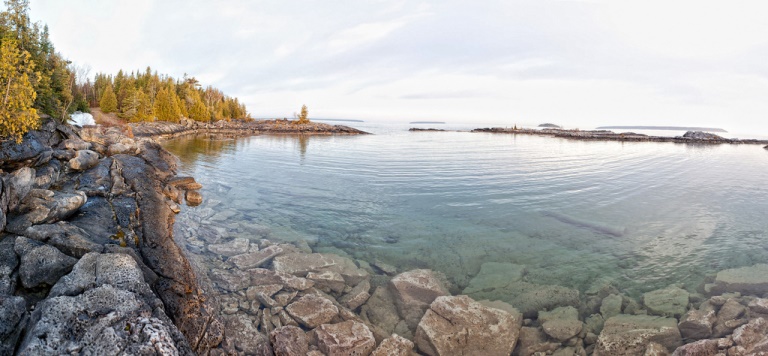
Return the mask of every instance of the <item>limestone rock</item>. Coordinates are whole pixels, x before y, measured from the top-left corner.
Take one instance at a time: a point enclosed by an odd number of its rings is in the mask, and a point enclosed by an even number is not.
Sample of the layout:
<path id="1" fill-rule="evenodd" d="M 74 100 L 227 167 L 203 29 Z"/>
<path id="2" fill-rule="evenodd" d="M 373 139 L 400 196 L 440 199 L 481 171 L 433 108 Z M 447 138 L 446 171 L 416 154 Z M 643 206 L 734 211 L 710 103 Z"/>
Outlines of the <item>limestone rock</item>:
<path id="1" fill-rule="evenodd" d="M 258 331 L 256 326 L 249 316 L 242 314 L 228 315 L 223 317 L 224 327 L 226 331 L 228 342 L 232 343 L 238 351 L 248 355 L 271 355 L 273 354 L 269 339 L 263 334 Z"/>
<path id="2" fill-rule="evenodd" d="M 134 154 L 138 148 L 133 144 L 128 144 L 120 142 L 110 144 L 107 150 L 107 154 L 110 156 L 118 154 Z"/>
<path id="3" fill-rule="evenodd" d="M 309 328 L 315 328 L 322 324 L 330 322 L 339 312 L 338 308 L 330 301 L 326 299 L 313 294 L 308 294 L 300 298 L 286 307 L 285 310 L 296 320 L 303 325 Z"/>
<path id="4" fill-rule="evenodd" d="M 310 254 L 300 253 L 289 253 L 275 257 L 273 261 L 273 267 L 276 272 L 288 274 L 300 277 L 304 277 L 310 272 L 316 272 L 330 271 L 339 273 L 348 285 L 356 285 L 363 280 L 370 277 L 368 272 L 358 267 L 351 259 L 332 254 L 328 254 L 314 253 Z"/>
<path id="5" fill-rule="evenodd" d="M 336 293 L 341 293 L 345 289 L 346 285 L 343 277 L 339 273 L 332 271 L 325 271 L 321 272 L 311 272 L 307 273 L 306 278 L 311 281 L 315 282 L 315 287 L 327 293 L 333 292 Z"/>
<path id="6" fill-rule="evenodd" d="M 714 285 L 711 291 L 714 294 L 721 294 L 727 292 L 738 292 L 743 294 L 756 295 L 761 296 L 768 293 L 768 264 L 757 264 L 752 266 L 725 270 L 718 272 Z"/>
<path id="7" fill-rule="evenodd" d="M 600 313 L 603 317 L 603 319 L 608 319 L 621 313 L 622 309 L 623 298 L 619 295 L 615 294 L 611 294 L 602 299 L 602 303 L 600 307 Z"/>
<path id="8" fill-rule="evenodd" d="M 250 245 L 249 239 L 241 238 L 236 238 L 228 242 L 219 244 L 212 244 L 207 246 L 208 250 L 214 253 L 224 256 L 230 257 L 242 254 L 248 252 Z"/>
<path id="9" fill-rule="evenodd" d="M 675 356 L 715 356 L 719 352 L 718 348 L 718 344 L 717 340 L 700 340 L 695 342 L 684 345 L 676 349 L 672 355 Z"/>
<path id="10" fill-rule="evenodd" d="M 669 356 L 670 354 L 668 350 L 662 345 L 655 342 L 650 342 L 646 347 L 645 351 L 643 355 L 644 356 Z"/>
<path id="11" fill-rule="evenodd" d="M 715 309 L 709 302 L 705 302 L 700 306 L 698 310 L 691 310 L 682 317 L 678 326 L 683 338 L 689 340 L 696 340 L 709 338 L 712 334 L 712 330 L 715 322 L 717 320 L 716 316 Z"/>
<path id="12" fill-rule="evenodd" d="M 679 317 L 687 311 L 689 300 L 689 293 L 681 288 L 672 286 L 666 288 L 646 293 L 643 296 L 644 303 L 650 314 L 668 317 Z"/>
<path id="13" fill-rule="evenodd" d="M 747 324 L 740 327 L 733 332 L 733 342 L 739 347 L 743 349 L 743 353 L 739 353 L 738 355 L 764 355 L 768 354 L 768 321 L 764 318 L 758 318 L 752 320 Z"/>
<path id="14" fill-rule="evenodd" d="M 78 171 L 84 171 L 89 169 L 97 165 L 99 160 L 99 156 L 96 152 L 89 150 L 79 150 L 74 158 L 70 160 L 68 164 L 71 169 Z"/>
<path id="15" fill-rule="evenodd" d="M 363 319 L 380 328 L 388 333 L 393 333 L 396 326 L 400 321 L 393 297 L 390 291 L 386 287 L 378 286 L 371 296 L 361 308 L 360 314 Z"/>
<path id="16" fill-rule="evenodd" d="M 383 340 L 377 348 L 373 352 L 370 356 L 409 356 L 413 353 L 414 343 L 411 341 L 393 333 L 391 336 Z"/>
<path id="17" fill-rule="evenodd" d="M 5 355 L 12 355 L 24 325 L 20 325 L 26 312 L 26 303 L 23 298 L 19 297 L 4 295 L 0 294 L 0 354 Z"/>
<path id="18" fill-rule="evenodd" d="M 755 313 L 766 314 L 768 314 L 768 298 L 756 298 L 750 302 L 748 306 L 751 311 Z"/>
<path id="19" fill-rule="evenodd" d="M 203 198 L 200 192 L 195 190 L 190 190 L 185 192 L 185 200 L 188 206 L 196 206 L 200 205 L 203 201 Z"/>
<path id="20" fill-rule="evenodd" d="M 260 267 L 272 260 L 274 257 L 283 253 L 283 249 L 278 246 L 269 246 L 267 248 L 253 252 L 237 255 L 229 259 L 229 261 L 236 265 L 240 269 L 247 269 Z"/>
<path id="21" fill-rule="evenodd" d="M 72 139 L 67 139 L 63 141 L 59 144 L 59 148 L 63 149 L 74 150 L 89 150 L 92 148 L 92 144 L 90 142 L 86 142 L 81 139 L 74 138 Z"/>
<path id="22" fill-rule="evenodd" d="M 77 261 L 75 258 L 65 255 L 56 248 L 49 245 L 41 245 L 33 248 L 20 256 L 20 261 L 19 274 L 22 284 L 26 288 L 31 288 L 43 285 L 53 286 L 61 277 L 70 272 Z M 20 239 L 25 239 L 22 237 L 17 237 L 17 244 Z"/>
<path id="23" fill-rule="evenodd" d="M 661 317 L 638 315 L 626 315 L 622 314 L 608 319 L 597 341 L 595 351 L 595 356 L 616 355 L 643 355 L 648 344 L 654 342 L 663 345 L 669 352 L 682 345 L 682 339 L 675 319 Z"/>
<path id="24" fill-rule="evenodd" d="M 366 302 L 370 296 L 369 292 L 371 286 L 369 280 L 365 280 L 361 282 L 339 300 L 340 303 L 351 310 L 355 310 Z"/>
<path id="25" fill-rule="evenodd" d="M 479 273 L 470 281 L 468 286 L 464 289 L 463 293 L 475 298 L 487 298 L 483 294 L 484 291 L 495 289 L 508 287 L 512 283 L 521 280 L 526 270 L 525 266 L 508 263 L 490 262 L 482 263 Z"/>
<path id="26" fill-rule="evenodd" d="M 747 310 L 744 306 L 739 303 L 736 299 L 730 298 L 723 305 L 717 313 L 717 319 L 713 328 L 713 336 L 718 337 L 722 337 L 727 335 L 734 331 L 738 327 L 746 323 L 746 319 L 742 318 Z"/>
<path id="27" fill-rule="evenodd" d="M 450 295 L 448 291 L 441 281 L 437 274 L 430 270 L 424 269 L 418 269 L 402 273 L 393 278 L 389 283 L 389 287 L 400 315 L 412 329 L 416 327 L 424 314 L 431 304 L 437 297 Z"/>
<path id="28" fill-rule="evenodd" d="M 276 356 L 306 355 L 309 351 L 309 344 L 304 331 L 296 326 L 284 326 L 275 330 L 270 333 L 270 339 L 272 343 L 273 350 Z"/>
<path id="29" fill-rule="evenodd" d="M 318 348 L 327 355 L 369 355 L 377 345 L 373 334 L 365 324 L 350 320 L 341 323 L 333 324 L 326 324 L 322 325 L 315 330 L 318 342 Z"/>
<path id="30" fill-rule="evenodd" d="M 15 238 L 9 236 L 4 237 L 0 237 L 0 295 L 11 295 L 14 293 L 16 286 L 16 268 L 18 267 L 19 261 L 17 254 L 14 250 Z"/>
<path id="31" fill-rule="evenodd" d="M 548 310 L 563 306 L 579 306 L 579 291 L 562 286 L 552 285 L 536 285 L 520 282 L 515 286 L 520 286 L 525 291 L 512 299 L 509 303 L 518 309 L 527 318 L 535 317 L 540 310 Z"/>
<path id="32" fill-rule="evenodd" d="M 464 355 L 509 355 L 513 351 L 518 338 L 523 318 L 519 314 L 514 315 L 502 310 L 486 307 L 466 296 L 442 296 L 436 298 L 418 325 L 414 340 L 420 351 L 429 355 L 466 354 Z"/>
<path id="33" fill-rule="evenodd" d="M 28 167 L 23 167 L 13 172 L 7 179 L 6 184 L 8 189 L 6 194 L 3 198 L 4 201 L 3 212 L 14 212 L 32 189 L 35 178 L 35 170 Z"/>
<path id="34" fill-rule="evenodd" d="M 55 247 L 64 253 L 75 258 L 79 258 L 90 252 L 104 252 L 104 247 L 102 243 L 106 243 L 106 239 L 101 239 L 101 243 L 95 242 L 87 232 L 80 228 L 66 222 L 61 221 L 54 224 L 49 224 L 33 225 L 22 232 L 23 236 L 42 242 L 44 242 Z"/>

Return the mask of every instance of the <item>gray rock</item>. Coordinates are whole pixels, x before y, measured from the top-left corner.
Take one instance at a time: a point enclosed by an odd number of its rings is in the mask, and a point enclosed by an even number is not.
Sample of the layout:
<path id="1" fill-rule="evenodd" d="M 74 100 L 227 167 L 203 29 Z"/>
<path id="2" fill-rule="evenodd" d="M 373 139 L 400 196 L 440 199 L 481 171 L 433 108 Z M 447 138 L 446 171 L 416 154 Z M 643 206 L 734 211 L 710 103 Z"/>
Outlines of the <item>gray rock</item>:
<path id="1" fill-rule="evenodd" d="M 403 318 L 411 329 L 415 329 L 425 312 L 437 297 L 450 295 L 441 278 L 438 274 L 430 270 L 424 269 L 418 269 L 405 272 L 398 275 L 390 281 L 389 286 L 400 316 Z"/>
<path id="2" fill-rule="evenodd" d="M 676 317 L 678 318 L 686 312 L 689 302 L 689 293 L 683 289 L 673 286 L 671 286 L 666 288 L 646 293 L 643 296 L 643 302 L 650 314 L 668 317 Z"/>
<path id="3" fill-rule="evenodd" d="M 19 274 L 22 284 L 26 288 L 32 288 L 43 285 L 53 286 L 61 277 L 70 272 L 77 261 L 77 259 L 64 254 L 54 247 L 47 245 L 42 245 L 31 249 L 20 256 L 20 261 Z M 17 244 L 20 239 L 25 239 L 22 237 L 17 237 Z"/>
<path id="4" fill-rule="evenodd" d="M 62 149 L 74 150 L 78 151 L 83 150 L 89 150 L 93 147 L 92 143 L 83 141 L 82 139 L 67 139 L 63 141 L 59 144 L 59 148 Z"/>
<path id="5" fill-rule="evenodd" d="M 144 282 L 142 272 L 133 258 L 127 255 L 88 253 L 81 259 L 70 274 L 64 277 L 52 288 L 50 297 L 38 304 L 31 318 L 28 331 L 19 349 L 19 355 L 54 354 L 68 354 L 74 352 L 85 354 L 175 354 L 188 355 L 192 352 L 184 337 L 165 314 L 163 304 L 152 292 L 149 286 Z"/>
<path id="6" fill-rule="evenodd" d="M 108 196 L 112 188 L 111 166 L 113 165 L 113 161 L 110 157 L 97 162 L 94 166 L 88 169 L 77 177 L 78 190 L 85 192 L 89 196 Z"/>
<path id="7" fill-rule="evenodd" d="M 33 189 L 27 196 L 19 207 L 17 215 L 10 217 L 7 225 L 6 230 L 14 233 L 21 234 L 28 228 L 33 225 L 42 224 L 51 224 L 63 220 L 72 215 L 87 202 L 87 196 L 82 192 L 78 192 L 73 194 Z"/>
<path id="8" fill-rule="evenodd" d="M 0 295 L 13 295 L 16 288 L 16 283 L 17 277 L 16 272 L 19 262 L 18 257 L 14 249 L 15 241 L 15 237 L 6 236 L 4 237 L 0 237 Z"/>
<path id="9" fill-rule="evenodd" d="M 263 266 L 277 256 L 283 253 L 283 249 L 279 246 L 270 246 L 264 249 L 231 257 L 228 261 L 233 263 L 240 269 L 244 269 L 257 268 Z"/>
<path id="10" fill-rule="evenodd" d="M 618 315 L 607 320 L 603 329 L 598 338 L 594 352 L 595 356 L 616 355 L 635 355 L 642 356 L 650 343 L 654 342 L 664 346 L 669 353 L 682 345 L 682 339 L 675 319 L 661 317 L 637 315 Z"/>
<path id="11" fill-rule="evenodd" d="M 55 224 L 45 224 L 32 226 L 23 231 L 22 235 L 31 239 L 46 243 L 55 247 L 67 255 L 74 257 L 79 258 L 90 252 L 104 252 L 104 247 L 102 244 L 92 241 L 90 235 L 83 230 L 66 222 L 59 222 Z"/>
<path id="12" fill-rule="evenodd" d="M 704 140 L 717 141 L 724 140 L 724 138 L 720 136 L 711 133 L 700 131 L 688 131 L 682 136 L 685 138 L 689 138 L 697 140 Z"/>
<path id="13" fill-rule="evenodd" d="M 368 355 L 376 348 L 376 341 L 373 334 L 365 324 L 350 320 L 341 323 L 333 324 L 326 324 L 322 325 L 315 330 L 317 337 L 318 348 L 327 355 Z"/>
<path id="14" fill-rule="evenodd" d="M 52 160 L 43 166 L 36 169 L 36 175 L 33 186 L 34 189 L 49 189 L 51 186 L 53 184 L 59 180 L 61 171 L 61 165 L 60 161 L 56 160 Z"/>
<path id="15" fill-rule="evenodd" d="M 755 295 L 761 296 L 768 293 L 768 264 L 757 264 L 752 266 L 725 270 L 718 272 L 714 285 L 711 290 L 711 294 L 720 294 L 728 292 L 738 292 L 742 294 Z"/>
<path id="16" fill-rule="evenodd" d="M 25 167 L 15 171 L 8 176 L 6 182 L 8 191 L 7 192 L 7 207 L 6 212 L 15 212 L 21 203 L 31 191 L 35 181 L 35 170 L 29 167 Z"/>
<path id="17" fill-rule="evenodd" d="M 23 329 L 22 320 L 26 313 L 26 303 L 23 298 L 5 295 L 0 295 L 0 355 L 12 355 L 21 333 Z"/>
<path id="18" fill-rule="evenodd" d="M 97 165 L 99 161 L 99 156 L 96 152 L 89 150 L 78 150 L 75 157 L 69 161 L 68 165 L 72 169 L 78 171 L 84 171 L 89 169 Z"/>
<path id="19" fill-rule="evenodd" d="M 361 308 L 360 315 L 363 319 L 385 331 L 390 334 L 394 332 L 396 326 L 400 321 L 394 299 L 388 288 L 379 285 L 375 290 L 371 296 Z"/>
<path id="20" fill-rule="evenodd" d="M 42 130 L 38 131 L 32 131 L 26 134 L 22 142 L 18 143 L 14 140 L 0 140 L 0 165 L 7 166 L 16 166 L 28 164 L 43 152 L 51 148 L 47 141 L 50 139 L 50 134 Z"/>
<path id="21" fill-rule="evenodd" d="M 486 307 L 466 296 L 442 296 L 436 298 L 418 325 L 414 340 L 420 351 L 428 355 L 443 355 L 452 354 L 475 355 L 509 355 L 514 350 L 519 334 L 522 323 L 522 316 L 518 313 L 512 314 L 499 309 Z"/>
<path id="22" fill-rule="evenodd" d="M 118 142 L 110 145 L 107 150 L 107 154 L 111 156 L 118 154 L 133 154 L 136 152 L 137 148 L 135 144 L 129 144 Z"/>

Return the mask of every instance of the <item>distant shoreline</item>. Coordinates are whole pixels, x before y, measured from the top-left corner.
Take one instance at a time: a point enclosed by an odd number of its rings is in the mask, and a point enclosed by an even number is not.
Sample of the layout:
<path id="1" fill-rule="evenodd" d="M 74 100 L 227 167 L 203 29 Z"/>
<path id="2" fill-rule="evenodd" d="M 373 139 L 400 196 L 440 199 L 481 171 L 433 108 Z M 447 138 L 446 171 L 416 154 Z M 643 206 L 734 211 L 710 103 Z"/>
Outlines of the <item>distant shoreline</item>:
<path id="1" fill-rule="evenodd" d="M 413 121 L 408 124 L 446 124 L 446 122 L 436 121 Z"/>
<path id="2" fill-rule="evenodd" d="M 492 128 L 480 128 L 472 130 L 471 132 L 535 135 L 589 141 L 610 141 L 633 142 L 663 142 L 686 143 L 721 144 L 757 144 L 764 145 L 768 144 L 768 140 L 746 139 L 730 139 L 699 131 L 689 131 L 683 136 L 670 137 L 664 136 L 652 136 L 635 133 L 616 133 L 612 131 L 604 130 L 585 130 L 541 129 L 516 129 L 497 127 Z"/>
<path id="3" fill-rule="evenodd" d="M 657 130 L 680 131 L 693 131 L 716 132 L 727 133 L 727 131 L 721 128 L 694 127 L 667 126 L 602 126 L 595 129 L 598 130 Z"/>

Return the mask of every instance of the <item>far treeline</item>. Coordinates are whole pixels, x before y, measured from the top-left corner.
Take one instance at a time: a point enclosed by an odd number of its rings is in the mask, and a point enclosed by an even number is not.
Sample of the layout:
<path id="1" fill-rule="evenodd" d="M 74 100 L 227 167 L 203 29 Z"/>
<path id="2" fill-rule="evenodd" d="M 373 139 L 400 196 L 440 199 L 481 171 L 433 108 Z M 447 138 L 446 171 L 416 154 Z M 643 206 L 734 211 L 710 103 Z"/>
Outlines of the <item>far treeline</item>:
<path id="1" fill-rule="evenodd" d="M 203 121 L 249 117 L 243 104 L 212 87 L 203 88 L 193 77 L 185 77 L 179 81 L 168 76 L 161 76 L 147 68 L 144 72 L 126 74 L 121 71 L 117 75 L 97 74 L 93 83 L 89 77 L 89 69 L 75 65 L 56 51 L 50 40 L 48 26 L 31 22 L 29 15 L 29 0 L 4 0 L 5 7 L 0 13 L 0 102 L 0 139 L 11 138 L 20 141 L 24 133 L 39 127 L 41 115 L 48 115 L 60 122 L 66 122 L 74 111 L 89 111 L 89 107 L 102 106 L 103 112 L 113 112 L 128 121 L 146 121 L 155 119 L 176 122 L 182 117 Z"/>

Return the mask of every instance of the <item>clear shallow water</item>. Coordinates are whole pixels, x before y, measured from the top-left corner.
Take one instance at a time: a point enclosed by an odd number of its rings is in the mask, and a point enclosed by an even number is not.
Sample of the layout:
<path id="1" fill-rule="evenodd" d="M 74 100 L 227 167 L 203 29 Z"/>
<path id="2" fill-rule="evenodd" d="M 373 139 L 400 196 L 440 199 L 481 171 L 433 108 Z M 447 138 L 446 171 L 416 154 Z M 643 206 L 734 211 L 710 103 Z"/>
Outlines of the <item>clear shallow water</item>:
<path id="1" fill-rule="evenodd" d="M 408 125 L 350 123 L 355 127 L 377 134 L 362 136 L 259 136 L 235 139 L 181 138 L 166 142 L 165 147 L 181 158 L 182 174 L 194 176 L 203 186 L 204 204 L 179 214 L 179 224 L 194 224 L 231 236 L 291 241 L 307 240 L 316 250 L 341 253 L 366 261 L 378 259 L 404 270 L 423 266 L 444 272 L 461 291 L 485 262 L 509 262 L 527 266 L 527 280 L 539 284 L 558 284 L 585 291 L 594 283 L 609 281 L 631 296 L 678 282 L 693 292 L 706 277 L 722 269 L 768 262 L 768 189 L 764 183 L 768 166 L 768 152 L 758 145 L 688 145 L 668 143 L 631 143 L 574 141 L 544 137 L 461 132 L 407 132 Z M 482 125 L 462 126 L 440 125 L 446 129 L 468 129 Z"/>

